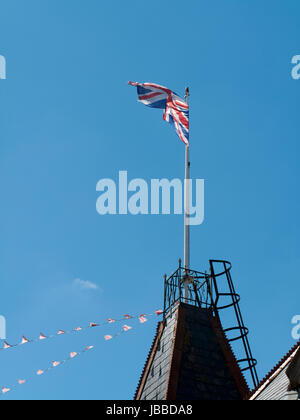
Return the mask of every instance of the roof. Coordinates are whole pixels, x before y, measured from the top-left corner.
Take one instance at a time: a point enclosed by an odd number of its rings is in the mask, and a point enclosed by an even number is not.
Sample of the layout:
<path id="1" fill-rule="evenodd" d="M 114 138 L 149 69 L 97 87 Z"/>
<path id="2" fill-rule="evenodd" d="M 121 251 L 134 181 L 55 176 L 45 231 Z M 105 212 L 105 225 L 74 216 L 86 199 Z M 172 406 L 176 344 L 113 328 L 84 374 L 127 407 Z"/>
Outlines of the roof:
<path id="1" fill-rule="evenodd" d="M 189 399 L 206 400 L 229 400 L 237 400 L 246 399 L 250 391 L 219 321 L 210 310 L 196 307 L 181 303 L 171 310 L 171 314 L 166 317 L 165 322 L 159 324 L 135 394 L 135 400 L 185 400 Z"/>
<path id="2" fill-rule="evenodd" d="M 156 333 L 147 358 L 140 378 L 137 388 L 135 393 L 134 400 L 137 400 L 140 396 L 140 391 L 142 388 L 143 383 L 145 380 L 148 374 L 148 372 L 151 366 L 152 361 L 152 357 L 155 352 L 156 348 L 158 345 L 162 333 L 163 331 L 164 323 L 163 321 L 158 323 Z"/>
<path id="3" fill-rule="evenodd" d="M 288 378 L 290 383 L 289 386 L 289 390 L 298 390 L 300 386 L 300 346 L 297 352 L 297 353 L 289 365 L 286 371 L 286 374 Z"/>
<path id="4" fill-rule="evenodd" d="M 300 348 L 300 339 L 290 350 L 276 365 L 263 379 L 258 385 L 250 394 L 248 399 L 251 400 L 255 400 L 272 382 L 282 374 L 283 370 L 287 368 L 298 352 Z"/>

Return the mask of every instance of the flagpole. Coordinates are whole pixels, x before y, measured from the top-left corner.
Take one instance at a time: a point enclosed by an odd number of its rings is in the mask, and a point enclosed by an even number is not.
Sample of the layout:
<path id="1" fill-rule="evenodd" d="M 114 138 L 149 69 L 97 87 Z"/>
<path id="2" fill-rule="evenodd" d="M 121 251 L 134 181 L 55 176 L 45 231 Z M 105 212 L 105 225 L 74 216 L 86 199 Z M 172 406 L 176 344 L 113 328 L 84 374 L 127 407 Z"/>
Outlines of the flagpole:
<path id="1" fill-rule="evenodd" d="M 190 202 L 189 193 L 190 168 L 190 154 L 189 143 L 187 143 L 185 151 L 185 200 L 184 223 L 184 262 L 185 276 L 187 277 L 189 276 L 190 262 L 190 235 L 189 216 L 189 206 Z M 189 280 L 184 281 L 184 297 L 186 302 L 188 301 L 189 293 Z M 190 94 L 188 86 L 185 92 L 185 100 L 188 105 L 189 103 L 189 98 Z"/>

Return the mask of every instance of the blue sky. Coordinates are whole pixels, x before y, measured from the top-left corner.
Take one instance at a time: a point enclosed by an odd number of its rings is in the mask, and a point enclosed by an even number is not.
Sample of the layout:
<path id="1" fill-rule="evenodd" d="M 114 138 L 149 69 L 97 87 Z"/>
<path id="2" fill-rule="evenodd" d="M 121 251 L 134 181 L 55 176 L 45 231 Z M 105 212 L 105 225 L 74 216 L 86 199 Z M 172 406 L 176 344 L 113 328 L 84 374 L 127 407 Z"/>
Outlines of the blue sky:
<path id="1" fill-rule="evenodd" d="M 184 146 L 162 118 L 161 112 L 137 104 L 135 90 L 127 86 L 127 80 L 157 82 L 183 94 L 187 84 L 191 91 L 191 143 L 192 177 L 206 179 L 205 224 L 192 229 L 191 257 L 193 269 L 207 270 L 209 258 L 225 258 L 233 262 L 233 279 L 242 299 L 241 305 L 254 354 L 259 361 L 258 372 L 262 377 L 294 343 L 291 337 L 291 318 L 299 312 L 299 209 L 299 118 L 300 82 L 291 78 L 291 57 L 300 53 L 299 36 L 300 5 L 298 1 L 235 0 L 151 2 L 151 6 L 137 1 L 21 0 L 1 0 L 0 53 L 7 59 L 7 80 L 0 80 L 0 174 L 1 178 L 0 311 L 7 319 L 7 341 L 18 342 L 22 333 L 34 338 L 41 331 L 48 333 L 127 313 L 148 313 L 163 305 L 163 273 L 172 273 L 183 254 L 183 222 L 181 216 L 101 216 L 96 213 L 96 184 L 100 178 L 116 178 L 119 170 L 127 170 L 129 178 L 175 178 L 184 176 Z M 103 343 L 103 335 L 111 330 L 94 330 L 76 337 L 64 337 L 3 353 L 0 358 L 1 386 L 12 385 L 20 377 L 27 377 L 50 362 L 90 344 L 97 345 L 97 350 L 41 378 L 36 378 L 7 397 L 13 399 L 132 399 L 156 326 L 154 320 L 109 343 Z M 83 290 L 76 278 L 96 284 L 99 289 Z"/>

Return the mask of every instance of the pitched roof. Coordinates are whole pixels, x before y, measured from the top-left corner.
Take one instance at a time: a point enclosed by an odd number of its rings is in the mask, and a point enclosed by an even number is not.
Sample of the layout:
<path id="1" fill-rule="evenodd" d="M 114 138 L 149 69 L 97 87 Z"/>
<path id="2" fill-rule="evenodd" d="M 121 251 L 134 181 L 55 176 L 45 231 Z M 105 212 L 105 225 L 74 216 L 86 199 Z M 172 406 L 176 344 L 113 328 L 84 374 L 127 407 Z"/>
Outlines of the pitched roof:
<path id="1" fill-rule="evenodd" d="M 146 399 L 155 399 L 178 400 L 187 399 L 188 394 L 193 399 L 230 399 L 235 400 L 247 398 L 250 392 L 230 345 L 221 326 L 219 319 L 215 318 L 209 310 L 200 309 L 182 303 L 174 308 L 174 315 L 158 325 L 156 334 L 144 367 L 135 395 L 135 400 Z"/>
<path id="2" fill-rule="evenodd" d="M 156 333 L 147 358 L 140 378 L 134 397 L 134 401 L 135 400 L 139 399 L 143 386 L 142 386 L 144 381 L 146 380 L 149 370 L 151 366 L 153 355 L 154 355 L 160 339 L 162 333 L 163 331 L 164 323 L 163 321 L 158 323 Z"/>
<path id="3" fill-rule="evenodd" d="M 300 339 L 290 350 L 275 366 L 262 380 L 254 390 L 250 393 L 248 398 L 249 400 L 254 399 L 274 380 L 291 361 L 293 358 L 297 353 L 300 348 Z"/>
<path id="4" fill-rule="evenodd" d="M 290 391 L 299 389 L 300 383 L 300 346 L 295 356 L 289 365 L 286 371 L 286 374 L 290 382 L 289 389 Z"/>

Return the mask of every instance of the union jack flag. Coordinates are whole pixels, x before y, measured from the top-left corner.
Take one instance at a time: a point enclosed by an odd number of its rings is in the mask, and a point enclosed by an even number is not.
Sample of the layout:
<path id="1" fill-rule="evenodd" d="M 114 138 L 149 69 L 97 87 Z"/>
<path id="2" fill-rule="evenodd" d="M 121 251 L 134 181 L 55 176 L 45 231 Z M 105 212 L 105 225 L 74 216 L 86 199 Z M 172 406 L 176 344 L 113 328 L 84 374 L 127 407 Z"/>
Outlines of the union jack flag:
<path id="1" fill-rule="evenodd" d="M 129 82 L 129 85 L 137 87 L 138 96 L 138 100 L 145 105 L 154 108 L 164 109 L 164 120 L 173 125 L 177 134 L 184 143 L 188 146 L 189 144 L 189 108 L 188 104 L 175 93 L 166 87 L 151 83 L 139 83 Z"/>

